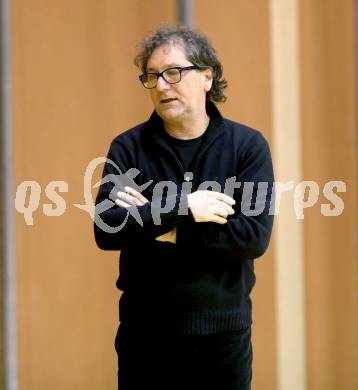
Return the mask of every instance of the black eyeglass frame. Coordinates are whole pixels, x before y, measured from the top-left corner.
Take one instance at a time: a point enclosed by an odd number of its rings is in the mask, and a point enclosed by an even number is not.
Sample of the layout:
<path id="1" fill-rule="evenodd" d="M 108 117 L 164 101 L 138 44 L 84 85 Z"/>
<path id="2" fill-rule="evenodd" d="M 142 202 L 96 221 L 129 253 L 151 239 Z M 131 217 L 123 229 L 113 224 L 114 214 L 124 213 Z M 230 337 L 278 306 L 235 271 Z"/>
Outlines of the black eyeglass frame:
<path id="1" fill-rule="evenodd" d="M 156 88 L 159 77 L 162 77 L 165 82 L 169 84 L 175 84 L 180 82 L 182 78 L 182 71 L 188 70 L 201 69 L 201 68 L 195 65 L 190 65 L 192 66 L 180 67 L 174 67 L 168 68 L 159 73 L 152 72 L 144 73 L 138 77 L 144 87 L 147 89 L 151 89 Z M 175 82 L 170 82 L 164 77 L 164 73 L 169 70 L 172 70 L 170 69 L 175 69 L 179 71 L 179 80 Z M 157 79 L 155 85 L 152 87 L 146 87 L 144 84 L 144 78 L 149 75 L 156 75 Z"/>

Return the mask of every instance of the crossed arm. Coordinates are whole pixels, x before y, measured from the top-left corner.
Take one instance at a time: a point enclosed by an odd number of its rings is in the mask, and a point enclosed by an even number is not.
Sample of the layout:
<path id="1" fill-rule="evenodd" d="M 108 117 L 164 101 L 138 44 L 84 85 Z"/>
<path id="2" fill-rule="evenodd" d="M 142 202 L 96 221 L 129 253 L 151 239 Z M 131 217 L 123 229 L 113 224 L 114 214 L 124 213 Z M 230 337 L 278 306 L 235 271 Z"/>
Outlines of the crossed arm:
<path id="1" fill-rule="evenodd" d="M 235 203 L 234 199 L 222 193 L 213 191 L 196 191 L 188 195 L 188 206 L 196 222 L 212 222 L 220 224 L 226 224 L 228 216 L 234 214 L 234 210 L 232 207 Z M 130 187 L 125 187 L 125 192 L 117 192 L 117 198 L 115 202 L 118 207 L 126 208 L 132 206 L 141 206 L 149 202 L 141 193 Z M 176 243 L 176 226 L 172 230 L 156 238 L 155 240 Z"/>

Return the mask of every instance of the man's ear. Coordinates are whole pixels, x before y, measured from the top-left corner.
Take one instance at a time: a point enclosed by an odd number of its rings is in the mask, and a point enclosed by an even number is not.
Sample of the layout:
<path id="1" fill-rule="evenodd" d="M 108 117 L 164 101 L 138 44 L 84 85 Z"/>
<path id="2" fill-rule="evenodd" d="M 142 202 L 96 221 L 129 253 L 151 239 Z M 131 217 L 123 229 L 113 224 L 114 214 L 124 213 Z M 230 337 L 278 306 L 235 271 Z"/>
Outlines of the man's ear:
<path id="1" fill-rule="evenodd" d="M 204 88 L 206 92 L 210 91 L 211 87 L 212 87 L 213 79 L 213 73 L 211 68 L 209 68 L 202 71 L 202 72 L 204 79 Z"/>

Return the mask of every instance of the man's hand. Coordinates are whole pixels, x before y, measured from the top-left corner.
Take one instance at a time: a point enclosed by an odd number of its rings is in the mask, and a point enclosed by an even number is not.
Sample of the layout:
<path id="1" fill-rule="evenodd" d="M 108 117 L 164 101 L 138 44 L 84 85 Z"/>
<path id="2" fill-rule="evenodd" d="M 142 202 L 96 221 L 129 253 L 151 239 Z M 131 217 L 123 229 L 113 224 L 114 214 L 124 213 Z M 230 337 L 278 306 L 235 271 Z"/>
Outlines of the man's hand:
<path id="1" fill-rule="evenodd" d="M 156 238 L 156 240 L 164 242 L 170 242 L 176 244 L 176 241 L 177 231 L 175 226 L 172 230 Z"/>
<path id="2" fill-rule="evenodd" d="M 139 206 L 143 205 L 149 201 L 140 193 L 132 188 L 128 186 L 124 188 L 126 192 L 117 192 L 117 198 L 115 202 L 117 206 L 122 207 Z M 176 228 L 173 228 L 172 230 L 156 238 L 156 240 L 164 242 L 169 242 L 176 243 Z"/>
<path id="3" fill-rule="evenodd" d="M 116 205 L 120 207 L 140 206 L 145 204 L 145 203 L 149 202 L 142 194 L 132 188 L 128 186 L 124 188 L 126 192 L 117 192 L 117 198 L 115 201 Z"/>
<path id="4" fill-rule="evenodd" d="M 197 191 L 192 193 L 188 195 L 188 206 L 191 211 L 196 222 L 213 222 L 221 224 L 226 224 L 228 216 L 234 214 L 234 210 L 232 207 L 235 203 L 234 199 L 222 193 L 213 191 L 209 191 Z"/>

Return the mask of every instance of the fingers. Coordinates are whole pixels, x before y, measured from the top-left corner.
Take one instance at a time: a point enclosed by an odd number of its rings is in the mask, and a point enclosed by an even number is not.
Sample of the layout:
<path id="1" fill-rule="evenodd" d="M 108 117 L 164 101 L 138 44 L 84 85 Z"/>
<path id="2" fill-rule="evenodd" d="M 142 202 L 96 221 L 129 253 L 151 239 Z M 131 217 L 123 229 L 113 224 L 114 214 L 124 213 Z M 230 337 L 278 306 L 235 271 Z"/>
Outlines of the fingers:
<path id="1" fill-rule="evenodd" d="M 226 203 L 222 202 L 224 201 L 214 200 L 216 201 L 212 204 L 211 209 L 213 213 L 221 216 L 226 217 L 229 215 L 233 215 L 234 213 L 235 212 L 233 208 Z"/>
<path id="2" fill-rule="evenodd" d="M 188 195 L 188 205 L 191 211 L 196 222 L 213 222 L 217 223 L 222 224 L 226 223 L 229 215 L 233 215 L 235 212 L 232 207 L 235 203 L 235 200 L 227 195 L 212 191 L 199 191 L 201 190 L 195 192 Z"/>
<path id="3" fill-rule="evenodd" d="M 126 208 L 131 206 L 131 204 L 129 204 L 119 199 L 116 199 L 115 201 L 116 205 L 120 207 L 124 207 Z"/>
<path id="4" fill-rule="evenodd" d="M 126 192 L 122 192 L 122 191 L 117 192 L 117 197 L 118 197 L 115 202 L 119 207 L 139 206 L 143 205 L 149 201 L 140 193 L 132 188 L 128 186 L 124 188 Z"/>
<path id="5" fill-rule="evenodd" d="M 223 193 L 218 192 L 214 191 L 203 191 L 205 192 L 207 196 L 214 198 L 225 203 L 230 206 L 234 205 L 236 202 L 233 198 Z"/>
<path id="6" fill-rule="evenodd" d="M 212 222 L 220 224 L 224 224 L 227 223 L 227 219 L 224 217 L 222 217 L 218 215 L 213 215 L 209 217 L 211 218 L 207 220 L 209 221 L 207 222 Z"/>
<path id="7" fill-rule="evenodd" d="M 132 188 L 128 186 L 127 186 L 123 189 L 125 189 L 126 193 L 134 197 L 143 204 L 149 202 L 141 193 Z"/>
<path id="8" fill-rule="evenodd" d="M 225 194 L 213 191 L 203 191 L 203 194 L 206 198 L 206 200 L 213 213 L 224 217 L 225 219 L 229 215 L 233 215 L 235 212 L 232 206 L 236 203 L 234 199 Z"/>
<path id="9" fill-rule="evenodd" d="M 164 242 L 170 242 L 175 244 L 176 242 L 176 236 L 177 236 L 176 232 L 176 228 L 175 226 L 172 230 L 162 235 L 157 237 L 156 240 Z"/>

